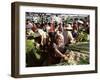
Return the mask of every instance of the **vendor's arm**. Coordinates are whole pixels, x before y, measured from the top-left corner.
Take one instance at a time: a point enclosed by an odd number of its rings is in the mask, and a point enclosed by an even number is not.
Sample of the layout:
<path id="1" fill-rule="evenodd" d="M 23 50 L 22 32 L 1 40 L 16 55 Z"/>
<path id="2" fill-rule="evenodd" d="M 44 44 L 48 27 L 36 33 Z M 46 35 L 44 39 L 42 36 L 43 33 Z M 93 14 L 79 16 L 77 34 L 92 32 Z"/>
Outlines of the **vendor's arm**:
<path id="1" fill-rule="evenodd" d="M 55 49 L 56 54 L 60 55 L 63 59 L 65 56 L 66 55 L 63 55 L 56 47 Z"/>

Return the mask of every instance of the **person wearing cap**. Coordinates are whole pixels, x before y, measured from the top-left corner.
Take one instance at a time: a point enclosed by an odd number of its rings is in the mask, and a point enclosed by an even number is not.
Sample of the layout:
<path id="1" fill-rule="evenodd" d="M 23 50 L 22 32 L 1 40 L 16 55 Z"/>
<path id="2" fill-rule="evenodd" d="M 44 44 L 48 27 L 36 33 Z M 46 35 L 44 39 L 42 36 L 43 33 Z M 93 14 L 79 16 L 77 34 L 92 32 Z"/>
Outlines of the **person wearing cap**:
<path id="1" fill-rule="evenodd" d="M 73 29 L 70 24 L 67 24 L 64 29 L 66 30 L 66 37 L 67 35 L 66 40 L 66 44 L 73 43 L 75 43 L 74 39 L 72 35 L 72 31 Z"/>
<path id="2" fill-rule="evenodd" d="M 84 28 L 83 24 L 85 23 L 81 20 L 78 20 L 78 31 L 80 31 Z"/>

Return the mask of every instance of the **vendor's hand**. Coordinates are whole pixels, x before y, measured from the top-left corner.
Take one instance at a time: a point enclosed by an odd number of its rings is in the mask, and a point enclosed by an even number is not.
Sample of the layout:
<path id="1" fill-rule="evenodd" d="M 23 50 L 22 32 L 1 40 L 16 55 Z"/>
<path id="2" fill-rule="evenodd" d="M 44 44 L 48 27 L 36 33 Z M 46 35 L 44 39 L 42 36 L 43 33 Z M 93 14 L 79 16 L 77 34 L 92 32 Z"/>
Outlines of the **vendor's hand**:
<path id="1" fill-rule="evenodd" d="M 63 59 L 66 60 L 68 60 L 68 57 L 65 55 L 63 55 Z"/>

